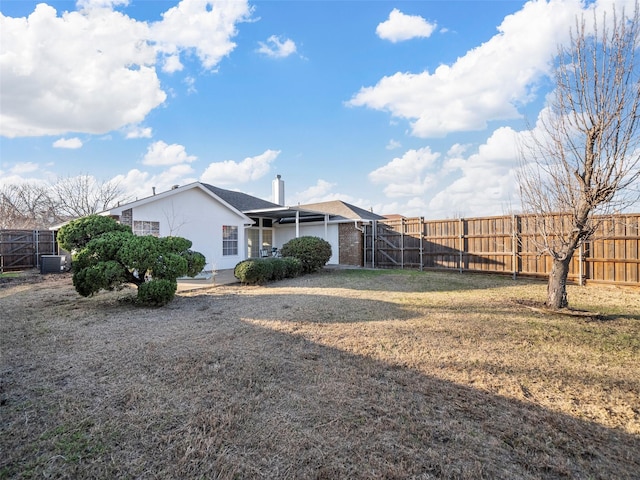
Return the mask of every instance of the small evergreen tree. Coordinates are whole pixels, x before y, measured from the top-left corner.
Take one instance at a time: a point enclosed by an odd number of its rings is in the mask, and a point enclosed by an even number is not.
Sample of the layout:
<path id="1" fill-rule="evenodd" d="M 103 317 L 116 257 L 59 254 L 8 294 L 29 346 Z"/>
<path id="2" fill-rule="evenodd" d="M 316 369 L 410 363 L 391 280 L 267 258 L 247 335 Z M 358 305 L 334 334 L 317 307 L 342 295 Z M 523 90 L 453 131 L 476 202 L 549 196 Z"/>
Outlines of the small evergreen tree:
<path id="1" fill-rule="evenodd" d="M 295 257 L 301 261 L 304 273 L 309 273 L 314 272 L 324 267 L 328 262 L 332 255 L 332 251 L 330 243 L 325 240 L 318 237 L 310 236 L 305 236 L 293 239 L 283 245 L 281 252 L 283 257 Z"/>
<path id="2" fill-rule="evenodd" d="M 120 225 L 113 218 L 91 215 L 74 221 L 62 227 L 58 234 L 58 242 L 60 247 L 73 253 L 73 285 L 82 296 L 89 296 L 103 289 L 113 289 L 125 283 L 132 283 L 138 287 L 138 300 L 144 304 L 163 305 L 172 300 L 177 289 L 177 278 L 184 276 L 196 276 L 206 264 L 205 258 L 201 253 L 190 250 L 192 242 L 186 238 L 174 237 L 135 236 L 128 226 Z"/>

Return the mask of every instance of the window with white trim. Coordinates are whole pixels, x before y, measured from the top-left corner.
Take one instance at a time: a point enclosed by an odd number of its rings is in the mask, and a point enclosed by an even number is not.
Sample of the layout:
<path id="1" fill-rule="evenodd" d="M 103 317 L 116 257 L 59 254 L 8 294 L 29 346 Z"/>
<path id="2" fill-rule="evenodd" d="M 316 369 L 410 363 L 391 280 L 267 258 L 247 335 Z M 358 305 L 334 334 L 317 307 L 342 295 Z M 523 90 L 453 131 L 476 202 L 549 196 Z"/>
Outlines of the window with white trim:
<path id="1" fill-rule="evenodd" d="M 151 235 L 159 238 L 160 228 L 160 223 L 155 221 L 133 221 L 133 233 L 140 236 Z"/>
<path id="2" fill-rule="evenodd" d="M 226 226 L 226 225 L 222 227 L 223 229 L 223 256 L 238 255 L 238 226 Z"/>

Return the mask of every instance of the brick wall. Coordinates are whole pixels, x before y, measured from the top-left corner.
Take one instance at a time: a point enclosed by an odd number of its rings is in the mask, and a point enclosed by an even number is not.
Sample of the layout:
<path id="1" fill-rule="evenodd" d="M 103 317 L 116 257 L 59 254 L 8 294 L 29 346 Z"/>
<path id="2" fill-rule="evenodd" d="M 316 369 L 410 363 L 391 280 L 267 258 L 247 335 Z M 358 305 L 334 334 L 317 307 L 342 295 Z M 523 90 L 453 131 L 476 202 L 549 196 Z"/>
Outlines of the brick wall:
<path id="1" fill-rule="evenodd" d="M 344 265 L 363 266 L 363 261 L 362 232 L 355 227 L 354 223 L 341 223 L 339 226 L 339 264 Z"/>

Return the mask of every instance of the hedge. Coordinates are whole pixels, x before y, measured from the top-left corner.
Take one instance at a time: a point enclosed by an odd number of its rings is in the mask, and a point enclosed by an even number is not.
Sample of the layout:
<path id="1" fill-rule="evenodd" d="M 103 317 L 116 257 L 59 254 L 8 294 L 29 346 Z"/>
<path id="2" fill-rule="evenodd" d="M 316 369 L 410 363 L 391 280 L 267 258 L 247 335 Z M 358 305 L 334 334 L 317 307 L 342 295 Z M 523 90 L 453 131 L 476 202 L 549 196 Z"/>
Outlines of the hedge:
<path id="1" fill-rule="evenodd" d="M 250 259 L 239 262 L 234 269 L 234 275 L 242 284 L 262 284 L 287 278 L 293 278 L 302 274 L 303 268 L 301 261 L 293 257 L 288 257 L 284 258 L 262 258 Z"/>

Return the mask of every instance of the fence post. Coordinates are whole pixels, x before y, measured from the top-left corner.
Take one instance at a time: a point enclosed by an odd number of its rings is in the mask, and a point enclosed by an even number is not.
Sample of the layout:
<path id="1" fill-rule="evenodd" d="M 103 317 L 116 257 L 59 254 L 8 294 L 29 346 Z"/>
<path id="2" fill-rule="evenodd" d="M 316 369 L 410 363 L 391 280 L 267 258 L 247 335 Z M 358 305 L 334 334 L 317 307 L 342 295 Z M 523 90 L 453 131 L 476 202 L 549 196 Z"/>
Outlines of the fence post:
<path id="1" fill-rule="evenodd" d="M 420 217 L 419 219 L 420 223 L 420 247 L 419 245 L 420 251 L 420 271 L 424 271 L 423 260 L 423 251 L 424 229 L 424 217 Z"/>
<path id="2" fill-rule="evenodd" d="M 513 280 L 516 280 L 518 271 L 518 238 L 517 219 L 515 214 L 512 214 L 512 249 L 512 276 Z"/>
<path id="3" fill-rule="evenodd" d="M 405 219 L 406 221 L 405 217 L 401 218 L 401 247 L 400 245 L 401 253 L 401 269 L 404 270 L 404 248 L 405 244 L 404 240 L 405 226 Z"/>
<path id="4" fill-rule="evenodd" d="M 459 220 L 459 273 L 463 273 L 463 261 L 464 241 L 464 229 L 463 220 L 461 217 Z"/>

